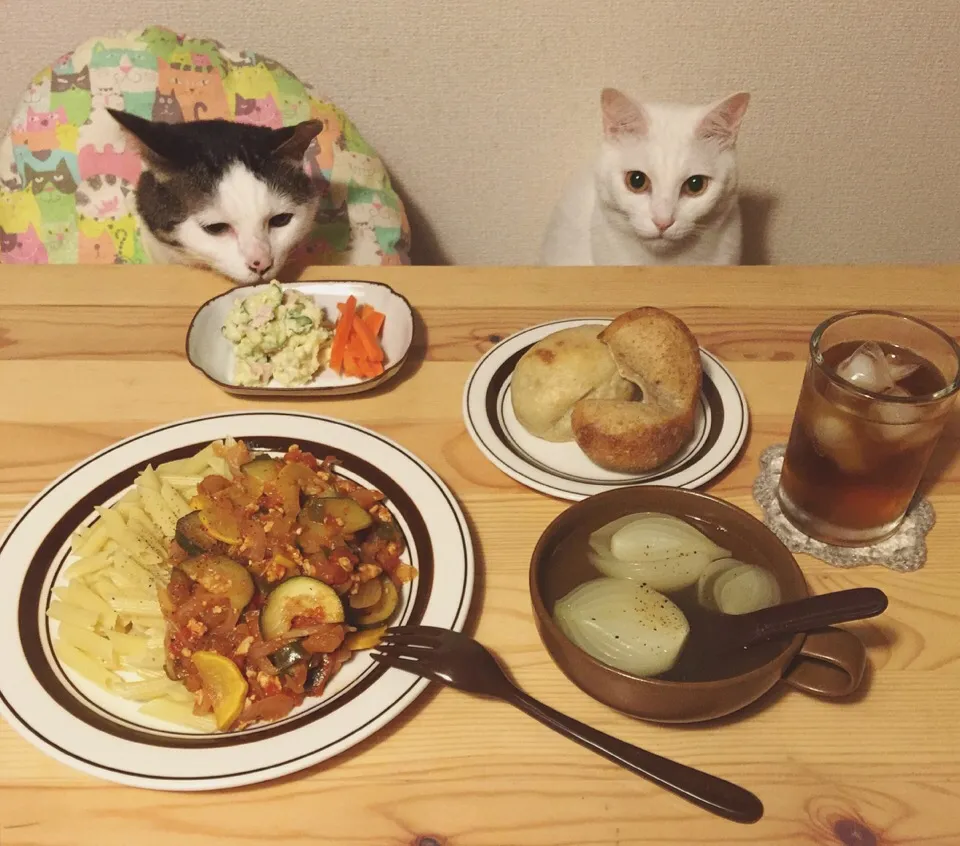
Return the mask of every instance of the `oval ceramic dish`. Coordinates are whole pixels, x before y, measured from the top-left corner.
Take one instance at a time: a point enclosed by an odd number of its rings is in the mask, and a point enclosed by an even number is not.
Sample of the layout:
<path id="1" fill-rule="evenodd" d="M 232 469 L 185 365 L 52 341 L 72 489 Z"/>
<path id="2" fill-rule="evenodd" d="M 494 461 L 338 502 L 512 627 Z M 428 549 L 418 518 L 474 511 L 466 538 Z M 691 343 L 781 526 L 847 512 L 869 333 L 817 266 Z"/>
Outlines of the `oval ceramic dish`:
<path id="1" fill-rule="evenodd" d="M 348 395 L 370 390 L 396 376 L 407 356 L 413 339 L 413 313 L 409 302 L 387 285 L 378 282 L 337 280 L 333 281 L 305 281 L 281 284 L 284 289 L 292 289 L 311 298 L 324 310 L 329 321 L 334 324 L 338 315 L 336 304 L 343 302 L 352 294 L 360 305 L 367 303 L 386 316 L 380 341 L 385 355 L 384 372 L 375 377 L 364 379 L 339 375 L 327 368 L 321 371 L 306 386 L 286 387 L 273 382 L 263 386 L 245 386 L 237 384 L 233 377 L 235 364 L 234 345 L 224 337 L 222 330 L 228 314 L 237 299 L 248 297 L 269 287 L 269 283 L 232 289 L 209 300 L 198 310 L 191 322 L 186 339 L 186 356 L 193 366 L 224 390 L 234 395 L 260 398 L 275 397 L 321 398 Z"/>

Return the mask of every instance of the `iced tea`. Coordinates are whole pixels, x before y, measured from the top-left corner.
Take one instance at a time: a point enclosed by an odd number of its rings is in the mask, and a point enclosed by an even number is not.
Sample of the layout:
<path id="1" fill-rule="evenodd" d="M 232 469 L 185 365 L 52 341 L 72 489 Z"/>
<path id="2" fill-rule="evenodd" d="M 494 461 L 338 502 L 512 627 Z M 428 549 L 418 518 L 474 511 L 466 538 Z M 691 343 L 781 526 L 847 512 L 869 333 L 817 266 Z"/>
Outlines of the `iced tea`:
<path id="1" fill-rule="evenodd" d="M 876 541 L 894 532 L 903 519 L 941 433 L 960 382 L 960 352 L 953 340 L 933 327 L 902 315 L 883 312 L 856 312 L 832 318 L 817 328 L 811 341 L 811 352 L 785 456 L 778 495 L 785 515 L 805 533 L 826 542 L 843 545 L 862 545 Z"/>

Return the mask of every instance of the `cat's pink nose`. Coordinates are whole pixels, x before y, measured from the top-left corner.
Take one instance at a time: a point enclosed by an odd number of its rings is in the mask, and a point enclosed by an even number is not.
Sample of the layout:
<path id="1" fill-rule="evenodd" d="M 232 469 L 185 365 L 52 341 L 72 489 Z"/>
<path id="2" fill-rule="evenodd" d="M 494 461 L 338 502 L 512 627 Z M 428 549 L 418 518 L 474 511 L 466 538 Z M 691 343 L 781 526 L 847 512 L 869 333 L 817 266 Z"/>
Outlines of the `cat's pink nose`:
<path id="1" fill-rule="evenodd" d="M 248 269 L 255 273 L 262 275 L 264 274 L 272 268 L 272 261 L 266 260 L 253 260 L 248 265 Z"/>
<path id="2" fill-rule="evenodd" d="M 673 218 L 667 219 L 666 220 L 654 218 L 653 221 L 655 225 L 661 234 L 671 227 L 675 221 Z"/>

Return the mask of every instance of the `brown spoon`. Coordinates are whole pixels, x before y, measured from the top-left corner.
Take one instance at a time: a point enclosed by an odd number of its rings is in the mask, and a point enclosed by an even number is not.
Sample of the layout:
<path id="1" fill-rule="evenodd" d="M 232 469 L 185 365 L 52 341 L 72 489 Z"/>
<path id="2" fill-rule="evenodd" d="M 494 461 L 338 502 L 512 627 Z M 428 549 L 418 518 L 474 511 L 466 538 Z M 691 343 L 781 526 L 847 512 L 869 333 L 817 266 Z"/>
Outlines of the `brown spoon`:
<path id="1" fill-rule="evenodd" d="M 529 696 L 510 681 L 491 652 L 466 635 L 430 626 L 404 626 L 390 629 L 372 656 L 382 664 L 398 668 L 470 693 L 485 695 L 508 702 L 558 732 L 627 769 L 652 781 L 714 814 L 736 822 L 749 823 L 757 821 L 763 814 L 763 805 L 754 794 L 732 783 L 644 750 L 592 728 L 552 709 Z"/>
<path id="2" fill-rule="evenodd" d="M 888 600 L 884 592 L 876 588 L 855 588 L 805 598 L 741 615 L 716 614 L 710 617 L 709 623 L 699 626 L 697 646 L 711 650 L 722 651 L 745 647 L 777 636 L 798 634 L 838 623 L 869 618 L 880 614 L 887 608 Z"/>
<path id="3" fill-rule="evenodd" d="M 689 637 L 677 661 L 672 668 L 661 676 L 665 680 L 683 680 L 690 668 L 704 666 L 711 662 L 718 666 L 724 666 L 724 656 L 732 652 L 775 637 L 807 632 L 827 626 L 876 616 L 886 609 L 888 601 L 884 592 L 876 588 L 857 588 L 809 597 L 741 615 L 714 613 L 703 616 L 691 630 Z"/>

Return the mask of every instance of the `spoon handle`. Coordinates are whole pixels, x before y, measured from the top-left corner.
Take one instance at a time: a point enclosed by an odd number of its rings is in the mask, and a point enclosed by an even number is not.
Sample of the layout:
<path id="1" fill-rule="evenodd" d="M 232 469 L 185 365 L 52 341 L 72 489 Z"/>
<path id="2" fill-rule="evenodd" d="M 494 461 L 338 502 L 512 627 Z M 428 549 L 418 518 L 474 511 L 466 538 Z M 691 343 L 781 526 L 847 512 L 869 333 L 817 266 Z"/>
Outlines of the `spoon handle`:
<path id="1" fill-rule="evenodd" d="M 518 708 L 559 733 L 636 774 L 640 775 L 716 815 L 740 823 L 755 823 L 763 815 L 763 805 L 754 794 L 735 784 L 660 756 L 603 733 L 549 707 L 514 687 L 506 699 Z"/>
<path id="2" fill-rule="evenodd" d="M 856 588 L 806 598 L 743 615 L 738 622 L 745 630 L 745 645 L 774 636 L 805 632 L 839 623 L 868 618 L 878 615 L 886 609 L 888 602 L 884 592 L 876 588 Z"/>

